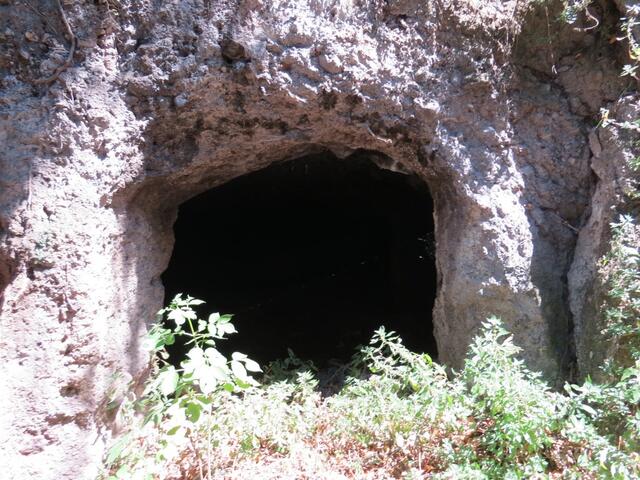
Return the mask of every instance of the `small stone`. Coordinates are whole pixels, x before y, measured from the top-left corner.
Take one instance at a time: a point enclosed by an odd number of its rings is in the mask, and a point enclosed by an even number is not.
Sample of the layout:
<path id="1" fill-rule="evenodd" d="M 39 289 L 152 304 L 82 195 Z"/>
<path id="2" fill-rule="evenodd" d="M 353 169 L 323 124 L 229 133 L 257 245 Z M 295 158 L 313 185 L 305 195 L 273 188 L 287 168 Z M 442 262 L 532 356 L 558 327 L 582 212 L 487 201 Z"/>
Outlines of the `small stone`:
<path id="1" fill-rule="evenodd" d="M 21 58 L 26 61 L 30 60 L 31 56 L 29 52 L 24 49 L 19 49 L 18 53 L 20 57 Z"/>
<path id="2" fill-rule="evenodd" d="M 241 60 L 249 60 L 250 58 L 249 54 L 243 45 L 233 39 L 227 38 L 220 42 L 221 51 L 223 58 L 230 62 Z"/>
<path id="3" fill-rule="evenodd" d="M 313 42 L 313 37 L 309 34 L 304 31 L 306 27 L 293 23 L 290 27 L 289 31 L 283 40 L 284 45 L 291 47 L 306 48 L 312 46 Z"/>
<path id="4" fill-rule="evenodd" d="M 462 83 L 463 78 L 462 74 L 458 71 L 454 71 L 451 75 L 450 80 L 452 85 L 456 86 L 456 87 L 461 85 Z"/>
<path id="5" fill-rule="evenodd" d="M 185 106 L 188 102 L 188 96 L 184 94 L 180 94 L 174 98 L 174 103 L 177 108 L 181 108 Z"/>
<path id="6" fill-rule="evenodd" d="M 323 69 L 329 73 L 333 74 L 337 74 L 343 72 L 343 67 L 342 63 L 338 57 L 331 54 L 324 54 L 319 55 L 318 60 L 319 64 Z"/>
<path id="7" fill-rule="evenodd" d="M 269 52 L 273 54 L 281 54 L 283 51 L 283 47 L 278 44 L 272 41 L 268 41 L 266 45 L 266 50 Z"/>
<path id="8" fill-rule="evenodd" d="M 26 31 L 24 37 L 30 42 L 37 42 L 39 41 L 39 37 L 33 32 L 29 31 Z"/>

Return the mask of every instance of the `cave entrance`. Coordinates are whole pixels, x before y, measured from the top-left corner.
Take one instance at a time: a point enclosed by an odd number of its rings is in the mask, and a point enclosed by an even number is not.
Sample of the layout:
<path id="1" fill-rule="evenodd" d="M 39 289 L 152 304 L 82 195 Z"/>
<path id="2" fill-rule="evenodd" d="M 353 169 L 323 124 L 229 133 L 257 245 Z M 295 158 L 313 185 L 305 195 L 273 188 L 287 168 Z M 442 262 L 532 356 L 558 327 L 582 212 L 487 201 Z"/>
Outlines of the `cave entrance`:
<path id="1" fill-rule="evenodd" d="M 375 329 L 381 325 L 398 332 L 410 349 L 437 355 L 431 318 L 436 285 L 433 233 L 433 203 L 426 185 L 416 177 L 380 169 L 370 160 L 371 154 L 361 152 L 341 160 L 329 153 L 309 156 L 273 165 L 256 172 L 245 175 L 195 197 L 181 205 L 175 225 L 175 247 L 168 267 L 162 276 L 167 302 L 177 293 L 186 293 L 206 301 L 206 310 L 234 314 L 234 322 L 239 332 L 218 345 L 223 352 L 242 351 L 262 364 L 286 357 L 288 347 L 299 357 L 322 367 L 332 361 L 347 362 L 359 344 L 367 344 Z"/>

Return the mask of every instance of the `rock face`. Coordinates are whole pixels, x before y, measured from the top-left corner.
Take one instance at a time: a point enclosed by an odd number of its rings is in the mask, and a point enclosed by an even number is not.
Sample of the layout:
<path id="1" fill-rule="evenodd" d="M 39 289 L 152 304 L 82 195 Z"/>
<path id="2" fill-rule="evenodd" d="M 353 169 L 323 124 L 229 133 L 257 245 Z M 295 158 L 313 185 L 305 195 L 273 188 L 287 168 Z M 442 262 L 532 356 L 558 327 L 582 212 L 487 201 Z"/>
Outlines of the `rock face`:
<path id="1" fill-rule="evenodd" d="M 569 300 L 571 309 L 576 319 L 574 337 L 576 344 L 577 365 L 582 375 L 589 374 L 596 378 L 600 377 L 599 368 L 607 358 L 614 358 L 618 352 L 616 346 L 602 338 L 601 332 L 605 326 L 603 310 L 607 305 L 607 296 L 609 288 L 603 280 L 599 260 L 608 252 L 610 236 L 610 224 L 618 219 L 618 213 L 627 213 L 628 196 L 637 180 L 633 181 L 634 174 L 629 170 L 629 161 L 638 155 L 637 140 L 639 132 L 620 127 L 623 121 L 632 122 L 640 117 L 640 106 L 635 96 L 625 96 L 618 101 L 610 115 L 618 120 L 607 128 L 592 132 L 589 137 L 592 153 L 592 168 L 598 180 L 593 193 L 590 208 L 590 214 L 580 233 L 568 278 L 570 295 Z M 637 239 L 630 242 L 637 245 Z"/>
<path id="2" fill-rule="evenodd" d="M 557 14 L 558 4 L 537 11 L 518 1 L 481 2 L 381 0 L 188 0 L 152 4 L 130 0 L 99 3 L 80 1 L 68 5 L 42 1 L 37 6 L 0 4 L 0 322 L 0 357 L 5 391 L 0 396 L 1 427 L 5 437 L 0 468 L 6 478 L 93 479 L 112 429 L 105 407 L 120 384 L 143 378 L 147 359 L 140 340 L 164 299 L 160 277 L 172 253 L 172 226 L 180 203 L 199 193 L 271 163 L 327 150 L 343 159 L 363 148 L 390 159 L 427 182 L 434 199 L 439 284 L 434 312 L 435 335 L 442 361 L 460 368 L 470 340 L 487 315 L 500 315 L 513 333 L 527 363 L 554 381 L 565 379 L 576 355 L 583 373 L 593 368 L 588 358 L 597 312 L 588 294 L 598 258 L 606 244 L 618 160 L 631 150 L 613 131 L 592 132 L 598 110 L 617 101 L 627 116 L 638 109 L 635 97 L 617 98 L 628 85 L 619 75 L 616 47 L 594 29 L 577 30 L 547 18 Z M 616 24 L 618 13 L 613 3 L 602 2 L 593 13 L 604 23 Z M 66 32 L 60 8 L 75 39 Z"/>

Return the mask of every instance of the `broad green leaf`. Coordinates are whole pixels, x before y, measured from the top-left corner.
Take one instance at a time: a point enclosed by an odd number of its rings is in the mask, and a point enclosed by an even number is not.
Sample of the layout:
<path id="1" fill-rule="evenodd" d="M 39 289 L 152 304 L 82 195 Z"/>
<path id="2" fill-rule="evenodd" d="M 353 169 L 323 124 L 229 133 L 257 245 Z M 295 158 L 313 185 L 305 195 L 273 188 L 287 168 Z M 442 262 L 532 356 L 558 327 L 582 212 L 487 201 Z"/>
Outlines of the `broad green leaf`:
<path id="1" fill-rule="evenodd" d="M 211 366 L 211 371 L 213 375 L 217 380 L 224 381 L 228 380 L 229 375 L 229 371 L 225 364 L 224 368 L 220 366 Z"/>
<path id="2" fill-rule="evenodd" d="M 195 320 L 197 319 L 197 315 L 196 314 L 193 310 L 190 309 L 182 311 L 185 318 L 191 320 Z"/>
<path id="3" fill-rule="evenodd" d="M 637 374 L 639 372 L 634 368 L 626 368 L 623 372 L 621 379 L 623 381 Z"/>
<path id="4" fill-rule="evenodd" d="M 208 331 L 211 336 L 216 336 L 218 335 L 218 331 L 215 323 L 211 322 L 209 322 L 207 328 Z"/>
<path id="5" fill-rule="evenodd" d="M 204 395 L 208 395 L 214 391 L 218 383 L 216 374 L 215 367 L 207 366 L 203 366 L 199 371 L 199 383 L 200 389 Z"/>
<path id="6" fill-rule="evenodd" d="M 175 392 L 179 379 L 179 375 L 174 366 L 170 366 L 159 374 L 158 379 L 159 390 L 163 395 L 167 396 Z"/>
<path id="7" fill-rule="evenodd" d="M 259 384 L 256 380 L 251 377 L 246 376 L 248 377 L 246 377 L 242 379 L 238 377 L 237 379 L 236 377 L 236 384 L 241 388 L 246 389 L 252 386 L 258 386 Z"/>
<path id="8" fill-rule="evenodd" d="M 175 435 L 180 428 L 181 426 L 179 425 L 177 425 L 172 428 L 168 430 L 166 434 L 170 436 Z"/>
<path id="9" fill-rule="evenodd" d="M 202 407 L 198 404 L 194 402 L 191 402 L 187 404 L 185 413 L 187 417 L 190 421 L 194 423 L 197 422 L 200 417 L 200 415 L 202 411 Z"/>
<path id="10" fill-rule="evenodd" d="M 213 348 L 207 348 L 204 352 L 207 358 L 211 364 L 216 366 L 225 367 L 227 363 L 226 358 L 217 350 Z"/>
<path id="11" fill-rule="evenodd" d="M 247 375 L 247 373 L 244 366 L 238 361 L 235 360 L 231 362 L 231 369 L 233 373 L 237 378 L 241 380 L 246 381 Z"/>
<path id="12" fill-rule="evenodd" d="M 222 323 L 218 324 L 217 328 L 220 335 L 236 333 L 237 331 L 232 323 Z"/>
<path id="13" fill-rule="evenodd" d="M 252 372 L 260 372 L 262 371 L 258 363 L 252 360 L 247 358 L 246 360 L 245 358 L 245 367 L 247 371 Z"/>
<path id="14" fill-rule="evenodd" d="M 579 407 L 585 412 L 593 417 L 596 417 L 597 415 L 597 411 L 589 405 L 584 404 Z"/>
<path id="15" fill-rule="evenodd" d="M 199 347 L 192 347 L 187 354 L 187 355 L 191 360 L 192 361 L 197 364 L 205 362 L 204 361 L 204 351 Z"/>
<path id="16" fill-rule="evenodd" d="M 122 437 L 109 449 L 106 460 L 107 465 L 110 465 L 120 458 L 120 456 L 130 441 L 131 434 L 127 433 Z"/>
<path id="17" fill-rule="evenodd" d="M 185 323 L 186 319 L 186 318 L 183 311 L 178 309 L 174 310 L 172 310 L 168 315 L 168 320 L 173 320 L 176 324 L 177 325 L 181 325 Z"/>
<path id="18" fill-rule="evenodd" d="M 237 386 L 243 389 L 246 389 L 250 387 L 251 385 L 246 381 L 238 377 L 237 379 L 236 377 L 236 382 Z"/>
<path id="19" fill-rule="evenodd" d="M 180 363 L 180 365 L 183 370 L 183 377 L 185 378 L 189 378 L 194 375 L 193 374 L 194 370 L 198 367 L 195 363 L 190 360 L 185 360 Z"/>

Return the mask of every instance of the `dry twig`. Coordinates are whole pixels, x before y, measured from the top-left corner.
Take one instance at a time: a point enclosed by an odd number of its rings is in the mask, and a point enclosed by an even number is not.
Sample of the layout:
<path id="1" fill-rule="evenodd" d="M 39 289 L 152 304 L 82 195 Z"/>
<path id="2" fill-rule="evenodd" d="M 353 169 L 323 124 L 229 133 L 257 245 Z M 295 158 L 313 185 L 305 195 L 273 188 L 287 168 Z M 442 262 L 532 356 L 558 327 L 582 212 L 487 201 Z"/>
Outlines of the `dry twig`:
<path id="1" fill-rule="evenodd" d="M 62 5 L 61 0 L 56 0 L 61 19 L 71 43 L 68 55 L 64 63 L 55 69 L 55 71 L 48 77 L 34 80 L 34 84 L 50 84 L 57 80 L 62 73 L 70 66 L 74 56 L 77 44 L 77 38 L 70 26 L 67 19 Z"/>
<path id="2" fill-rule="evenodd" d="M 594 23 L 590 26 L 583 28 L 576 27 L 575 29 L 576 31 L 585 32 L 595 29 L 600 25 L 600 20 L 592 14 L 590 10 L 589 11 L 589 6 L 586 6 L 584 10 L 585 16 Z"/>

